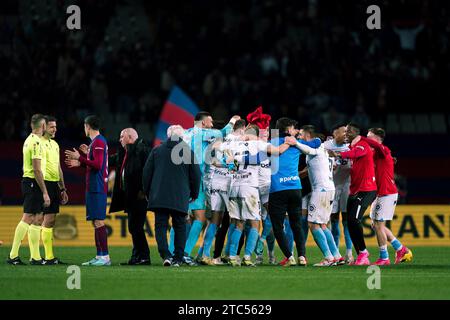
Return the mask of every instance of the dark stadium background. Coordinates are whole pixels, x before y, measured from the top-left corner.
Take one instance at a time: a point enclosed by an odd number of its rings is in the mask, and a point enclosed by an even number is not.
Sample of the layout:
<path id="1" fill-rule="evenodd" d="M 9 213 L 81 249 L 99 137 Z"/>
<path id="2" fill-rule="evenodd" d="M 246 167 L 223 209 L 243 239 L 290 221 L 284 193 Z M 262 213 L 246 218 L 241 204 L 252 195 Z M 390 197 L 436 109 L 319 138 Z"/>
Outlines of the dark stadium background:
<path id="1" fill-rule="evenodd" d="M 330 0 L 254 1 L 210 1 L 54 0 L 0 0 L 0 7 L 0 173 L 0 200 L 2 204 L 21 204 L 20 182 L 22 161 L 22 142 L 29 133 L 29 118 L 36 112 L 55 115 L 58 119 L 57 139 L 62 150 L 87 142 L 83 135 L 83 117 L 92 113 L 100 114 L 104 122 L 104 133 L 110 143 L 111 152 L 118 147 L 117 139 L 121 129 L 130 126 L 136 127 L 141 135 L 151 142 L 161 109 L 173 84 L 177 84 L 202 108 L 211 112 L 220 125 L 235 113 L 244 116 L 261 104 L 274 119 L 284 116 L 294 117 L 301 124 L 314 124 L 327 134 L 333 123 L 355 121 L 363 127 L 384 126 L 388 135 L 386 142 L 398 160 L 396 171 L 404 203 L 449 203 L 450 157 L 450 115 L 448 109 L 450 97 L 450 75 L 449 42 L 450 36 L 449 1 L 334 1 Z M 72 204 L 84 202 L 83 171 L 63 168 Z M 80 5 L 82 31 L 69 31 L 66 27 L 66 7 L 72 4 Z M 379 4 L 382 14 L 382 30 L 366 29 L 366 8 L 372 4 Z"/>

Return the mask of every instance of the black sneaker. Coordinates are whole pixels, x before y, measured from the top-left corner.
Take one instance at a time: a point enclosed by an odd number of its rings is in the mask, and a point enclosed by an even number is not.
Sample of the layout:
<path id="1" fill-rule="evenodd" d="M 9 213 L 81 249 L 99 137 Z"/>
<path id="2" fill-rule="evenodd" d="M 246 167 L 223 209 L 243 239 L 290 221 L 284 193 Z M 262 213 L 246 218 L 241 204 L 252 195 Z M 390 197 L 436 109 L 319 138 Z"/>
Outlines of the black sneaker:
<path id="1" fill-rule="evenodd" d="M 174 258 L 166 258 L 163 263 L 163 266 L 168 267 L 172 265 L 173 259 Z"/>
<path id="2" fill-rule="evenodd" d="M 198 265 L 194 260 L 192 257 L 188 256 L 184 256 L 183 259 L 183 263 L 188 265 L 191 266 L 196 266 Z"/>
<path id="3" fill-rule="evenodd" d="M 183 263 L 179 261 L 173 261 L 171 265 L 171 267 L 180 267 Z"/>
<path id="4" fill-rule="evenodd" d="M 137 261 L 136 261 L 135 265 L 151 265 L 151 260 L 149 259 L 141 259 Z"/>
<path id="5" fill-rule="evenodd" d="M 26 265 L 26 264 L 22 262 L 19 256 L 16 257 L 12 259 L 8 256 L 8 259 L 5 261 L 9 264 L 14 265 Z"/>
<path id="6" fill-rule="evenodd" d="M 126 262 L 121 262 L 120 264 L 121 266 L 125 266 L 136 265 L 137 261 L 136 259 L 131 259 Z"/>
<path id="7" fill-rule="evenodd" d="M 45 261 L 41 259 L 39 260 L 31 259 L 30 261 L 30 265 L 44 265 L 44 262 L 42 261 Z"/>
<path id="8" fill-rule="evenodd" d="M 68 264 L 63 262 L 57 258 L 52 258 L 54 259 L 50 259 L 48 260 L 44 259 L 42 263 L 44 265 L 66 265 Z"/>

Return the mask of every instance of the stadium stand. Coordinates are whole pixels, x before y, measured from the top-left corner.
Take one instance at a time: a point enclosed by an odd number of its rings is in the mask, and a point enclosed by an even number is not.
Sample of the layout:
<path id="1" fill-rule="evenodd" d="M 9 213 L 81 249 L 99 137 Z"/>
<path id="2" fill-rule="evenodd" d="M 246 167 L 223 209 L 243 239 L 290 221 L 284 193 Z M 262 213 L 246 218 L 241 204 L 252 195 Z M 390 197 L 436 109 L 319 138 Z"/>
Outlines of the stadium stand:
<path id="1" fill-rule="evenodd" d="M 448 14 L 450 5 L 448 1 L 410 1 L 406 3 L 388 0 L 383 1 L 382 30 L 370 31 L 365 27 L 366 9 L 372 1 L 325 1 L 291 0 L 280 2 L 267 0 L 230 2 L 226 1 L 173 1 L 151 2 L 135 0 L 0 0 L 0 103 L 5 121 L 1 129 L 0 142 L 17 151 L 28 132 L 28 120 L 33 112 L 54 114 L 59 120 L 58 138 L 62 147 L 83 143 L 82 120 L 87 114 L 96 113 L 102 115 L 105 135 L 111 142 L 112 149 L 116 147 L 120 129 L 129 126 L 136 127 L 146 139 L 153 140 L 155 124 L 172 85 L 176 83 L 201 107 L 212 112 L 218 120 L 225 120 L 234 113 L 245 115 L 261 103 L 273 119 L 288 116 L 298 119 L 301 124 L 310 123 L 327 132 L 333 119 L 360 121 L 365 127 L 384 125 L 392 141 L 401 141 L 405 136 L 436 135 L 438 141 L 450 132 L 450 114 L 440 112 L 441 106 L 450 100 L 450 92 L 446 86 L 450 81 Z M 69 32 L 65 26 L 66 6 L 77 3 L 82 9 L 82 30 Z M 1 154 L 0 161 L 14 164 L 15 176 L 20 176 L 20 151 L 13 160 L 10 155 Z M 436 157 L 450 159 L 450 149 L 444 150 L 436 141 Z M 411 158 L 404 145 L 395 143 L 393 151 Z M 3 197 L 9 202 L 18 201 L 4 186 Z M 401 173 L 408 178 L 414 176 L 414 166 Z M 2 184 L 13 173 L 1 171 Z M 69 182 L 80 183 L 79 176 L 69 176 Z M 420 114 L 411 114 L 413 110 L 421 110 Z M 414 189 L 414 183 L 407 186 Z M 414 191 L 408 196 L 414 198 Z"/>

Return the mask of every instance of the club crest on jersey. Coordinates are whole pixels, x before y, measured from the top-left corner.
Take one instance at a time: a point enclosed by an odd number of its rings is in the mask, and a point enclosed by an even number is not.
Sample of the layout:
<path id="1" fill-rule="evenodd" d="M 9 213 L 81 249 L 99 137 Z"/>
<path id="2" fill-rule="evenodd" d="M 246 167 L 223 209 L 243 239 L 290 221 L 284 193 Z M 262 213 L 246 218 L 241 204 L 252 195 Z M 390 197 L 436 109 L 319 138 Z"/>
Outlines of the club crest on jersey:
<path id="1" fill-rule="evenodd" d="M 316 210 L 316 209 L 315 205 L 311 204 L 309 206 L 309 211 L 312 212 Z"/>
<path id="2" fill-rule="evenodd" d="M 375 209 L 376 211 L 380 211 L 382 207 L 383 206 L 379 203 L 377 203 Z"/>

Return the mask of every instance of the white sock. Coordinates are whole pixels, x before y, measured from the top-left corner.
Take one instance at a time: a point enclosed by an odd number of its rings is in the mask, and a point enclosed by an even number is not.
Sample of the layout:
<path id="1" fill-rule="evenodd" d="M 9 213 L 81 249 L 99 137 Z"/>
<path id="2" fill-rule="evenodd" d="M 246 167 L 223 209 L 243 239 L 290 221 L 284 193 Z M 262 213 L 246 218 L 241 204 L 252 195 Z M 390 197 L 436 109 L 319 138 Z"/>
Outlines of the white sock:
<path id="1" fill-rule="evenodd" d="M 251 258 L 252 257 L 248 255 L 244 255 L 244 260 L 250 260 Z"/>
<path id="2" fill-rule="evenodd" d="M 348 249 L 347 248 L 346 253 L 348 257 L 352 257 L 353 256 L 352 251 L 352 249 Z"/>
<path id="3" fill-rule="evenodd" d="M 360 251 L 360 253 L 368 253 L 367 249 L 363 249 L 365 250 Z"/>
<path id="4" fill-rule="evenodd" d="M 108 255 L 104 255 L 106 256 L 101 256 L 100 258 L 106 261 L 110 261 L 110 256 Z"/>

